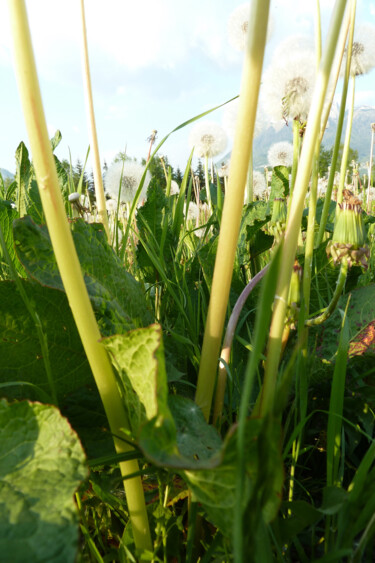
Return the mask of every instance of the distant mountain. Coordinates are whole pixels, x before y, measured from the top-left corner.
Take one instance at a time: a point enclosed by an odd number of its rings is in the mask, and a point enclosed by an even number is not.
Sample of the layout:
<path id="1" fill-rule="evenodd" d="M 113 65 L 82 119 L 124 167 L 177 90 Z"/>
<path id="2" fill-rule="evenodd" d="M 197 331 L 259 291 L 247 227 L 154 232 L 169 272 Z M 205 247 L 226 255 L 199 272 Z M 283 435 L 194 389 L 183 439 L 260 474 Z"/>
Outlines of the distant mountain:
<path id="1" fill-rule="evenodd" d="M 14 174 L 13 174 L 7 170 L 2 168 L 0 168 L 0 172 L 3 179 L 4 180 L 9 179 L 13 180 L 14 176 Z"/>
<path id="2" fill-rule="evenodd" d="M 355 109 L 354 112 L 350 144 L 351 148 L 358 151 L 359 159 L 359 163 L 364 163 L 369 160 L 371 137 L 371 123 L 375 123 L 375 107 L 363 106 Z M 288 141 L 292 142 L 292 124 L 290 123 L 277 130 L 271 126 L 262 132 L 254 141 L 253 156 L 254 164 L 254 168 L 260 168 L 267 164 L 267 154 L 270 147 L 273 143 L 284 141 Z M 338 118 L 339 106 L 335 105 L 332 109 L 325 134 L 322 143 L 327 150 L 334 145 Z M 218 160 L 218 164 L 229 161 L 231 152 L 224 157 Z M 347 118 L 346 114 L 341 140 L 342 144 L 344 142 Z"/>

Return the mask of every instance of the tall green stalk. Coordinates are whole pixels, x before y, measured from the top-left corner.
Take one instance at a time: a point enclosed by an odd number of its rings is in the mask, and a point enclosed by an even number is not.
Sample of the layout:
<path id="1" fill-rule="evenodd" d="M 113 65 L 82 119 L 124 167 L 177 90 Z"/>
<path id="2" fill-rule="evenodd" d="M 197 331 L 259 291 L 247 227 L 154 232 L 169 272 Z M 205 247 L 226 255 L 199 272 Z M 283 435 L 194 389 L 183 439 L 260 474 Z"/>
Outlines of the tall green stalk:
<path id="1" fill-rule="evenodd" d="M 122 429 L 129 428 L 127 416 L 117 385 L 110 361 L 104 348 L 100 342 L 101 337 L 88 295 L 65 211 L 49 139 L 43 108 L 24 0 L 9 0 L 9 6 L 18 84 L 33 160 L 39 191 L 50 236 L 59 270 L 72 312 L 105 409 L 117 452 L 128 452 L 130 448 L 122 438 Z M 125 491 L 136 547 L 143 550 L 152 548 L 142 483 L 138 476 L 125 480 Z M 120 463 L 120 468 L 124 478 L 139 471 L 136 459 Z"/>
<path id="2" fill-rule="evenodd" d="M 94 162 L 93 171 L 97 209 L 99 218 L 105 229 L 108 239 L 110 239 L 107 210 L 106 209 L 106 200 L 104 192 L 100 161 L 99 150 L 96 128 L 91 81 L 89 62 L 85 16 L 84 0 L 81 0 L 82 39 L 84 79 L 87 104 L 88 115 L 90 127 L 91 145 L 93 152 Z"/>
<path id="3" fill-rule="evenodd" d="M 346 0 L 337 0 L 334 9 L 325 49 L 320 65 L 309 114 L 297 175 L 285 236 L 282 260 L 283 267 L 280 272 L 276 294 L 268 344 L 267 357 L 261 401 L 261 416 L 273 410 L 279 362 L 280 358 L 289 286 L 294 262 L 307 187 L 309 182 L 313 158 L 316 147 L 316 142 L 319 137 L 322 111 L 338 38 L 345 10 Z"/>
<path id="4" fill-rule="evenodd" d="M 238 125 L 236 130 L 230 168 L 229 185 L 224 204 L 209 306 L 206 323 L 195 400 L 201 408 L 206 419 L 209 418 L 224 324 L 235 256 L 244 198 L 248 167 L 250 158 L 264 54 L 266 39 L 269 8 L 270 0 L 254 0 L 251 4 L 251 8 L 249 20 L 248 43 L 245 55 L 239 103 Z"/>
<path id="5" fill-rule="evenodd" d="M 352 86 L 350 104 L 346 130 L 343 151 L 340 170 L 340 177 L 338 190 L 337 195 L 337 203 L 342 203 L 343 197 L 343 189 L 344 189 L 346 173 L 350 146 L 350 142 L 352 127 L 354 113 L 355 91 L 355 76 L 352 76 Z"/>
<path id="6" fill-rule="evenodd" d="M 356 0 L 351 0 L 350 25 L 347 51 L 346 66 L 343 83 L 340 109 L 337 126 L 330 171 L 325 199 L 321 217 L 319 230 L 317 240 L 317 247 L 322 243 L 328 218 L 330 203 L 336 168 L 337 161 L 339 150 L 345 113 L 348 87 L 350 72 L 351 54 L 353 41 L 354 31 Z"/>

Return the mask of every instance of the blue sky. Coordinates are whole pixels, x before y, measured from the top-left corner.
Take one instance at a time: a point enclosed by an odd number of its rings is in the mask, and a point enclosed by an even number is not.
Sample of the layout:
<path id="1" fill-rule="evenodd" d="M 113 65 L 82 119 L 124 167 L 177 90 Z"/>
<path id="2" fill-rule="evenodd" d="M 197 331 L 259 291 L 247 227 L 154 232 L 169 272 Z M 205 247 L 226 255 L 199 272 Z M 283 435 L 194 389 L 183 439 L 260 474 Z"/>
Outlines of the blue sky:
<path id="1" fill-rule="evenodd" d="M 139 0 L 132 2 L 117 0 L 86 0 L 86 12 L 94 101 L 101 160 L 110 163 L 115 154 L 126 149 L 128 155 L 139 158 L 146 157 L 148 149 L 147 138 L 153 129 L 158 129 L 158 141 L 181 123 L 202 112 L 222 103 L 238 94 L 242 67 L 242 53 L 231 48 L 227 36 L 227 22 L 232 11 L 243 2 L 232 0 L 190 0 L 184 3 L 173 0 Z M 89 142 L 81 69 L 80 4 L 78 0 L 28 0 L 27 6 L 48 127 L 52 137 L 56 129 L 61 129 L 63 139 L 56 153 L 59 158 L 69 158 L 69 148 L 74 164 L 77 158 L 84 160 Z M 14 172 L 14 153 L 20 141 L 27 139 L 12 63 L 11 40 L 6 2 L 0 4 L 0 19 L 2 26 L 0 37 L 0 166 Z M 284 38 L 295 33 L 313 35 L 315 1 L 275 0 L 270 4 L 275 28 L 267 47 L 265 68 L 271 58 L 273 49 Z M 159 153 L 167 155 L 172 165 L 184 168 L 190 151 L 188 141 L 190 128 L 188 127 L 170 137 Z M 368 75 L 358 79 L 356 105 L 375 105 L 375 70 Z M 357 22 L 375 23 L 375 0 L 358 0 Z M 330 0 L 321 0 L 323 38 L 334 2 Z M 208 119 L 221 122 L 223 110 L 217 110 Z"/>

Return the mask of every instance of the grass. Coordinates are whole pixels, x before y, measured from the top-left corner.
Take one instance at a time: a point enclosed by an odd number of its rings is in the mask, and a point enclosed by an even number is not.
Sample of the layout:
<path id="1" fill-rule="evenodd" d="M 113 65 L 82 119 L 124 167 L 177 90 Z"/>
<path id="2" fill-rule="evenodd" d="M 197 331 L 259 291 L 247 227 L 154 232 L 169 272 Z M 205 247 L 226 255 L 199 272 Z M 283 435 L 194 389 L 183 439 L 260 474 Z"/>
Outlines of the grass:
<path id="1" fill-rule="evenodd" d="M 345 207 L 336 206 L 332 217 L 331 188 L 323 200 L 317 192 L 317 162 L 325 95 L 337 45 L 343 27 L 345 2 L 337 2 L 334 9 L 306 127 L 294 119 L 296 133 L 293 168 L 274 167 L 269 197 L 243 204 L 261 74 L 269 4 L 254 2 L 240 98 L 240 118 L 226 190 L 217 179 L 208 216 L 191 171 L 193 152 L 189 155 L 178 194 L 170 195 L 174 170 L 157 160 L 158 151 L 172 132 L 157 145 L 146 164 L 133 204 L 124 209 L 120 203 L 108 217 L 108 230 L 97 218 L 104 213 L 103 202 L 74 208 L 67 197 L 74 191 L 84 194 L 84 171 L 77 180 L 53 154 L 46 131 L 36 74 L 20 84 L 33 158 L 32 163 L 23 144 L 17 149 L 18 170 L 14 184 L 1 186 L 0 215 L 1 248 L 0 291 L 2 338 L 0 345 L 0 385 L 3 409 L 5 506 L 10 511 L 15 501 L 10 491 L 17 490 L 21 500 L 18 521 L 3 518 L 2 527 L 14 535 L 20 562 L 29 556 L 28 535 L 20 525 L 30 517 L 30 495 L 44 494 L 53 507 L 55 492 L 46 479 L 33 491 L 20 487 L 10 451 L 17 451 L 31 476 L 37 463 L 46 471 L 49 466 L 37 447 L 24 459 L 16 438 L 31 423 L 13 415 L 14 405 L 46 403 L 56 416 L 69 420 L 69 471 L 59 480 L 64 489 L 67 475 L 77 490 L 69 510 L 69 539 L 63 527 L 52 526 L 49 537 L 73 546 L 77 561 L 256 561 L 373 561 L 375 492 L 373 359 L 375 314 L 373 270 L 364 271 L 366 260 L 373 261 L 372 214 L 361 213 L 357 195 L 343 191 Z M 12 13 L 20 76 L 25 65 L 33 69 L 26 19 L 21 4 Z M 289 217 L 280 221 L 273 216 L 274 201 L 285 199 Z M 138 202 L 147 169 L 153 173 L 145 203 Z M 224 326 L 231 332 L 229 351 L 219 359 Z M 82 457 L 75 475 L 70 463 L 83 444 Z M 200 215 L 192 220 L 187 212 L 198 199 Z M 174 128 L 175 132 L 218 108 L 214 108 Z M 219 361 L 227 376 L 216 380 Z M 323 209 L 320 231 L 315 215 Z M 53 560 L 53 553 L 45 551 L 43 560 Z M 307 190 L 310 194 L 309 207 L 305 208 Z M 341 228 L 344 216 L 351 225 Z"/>

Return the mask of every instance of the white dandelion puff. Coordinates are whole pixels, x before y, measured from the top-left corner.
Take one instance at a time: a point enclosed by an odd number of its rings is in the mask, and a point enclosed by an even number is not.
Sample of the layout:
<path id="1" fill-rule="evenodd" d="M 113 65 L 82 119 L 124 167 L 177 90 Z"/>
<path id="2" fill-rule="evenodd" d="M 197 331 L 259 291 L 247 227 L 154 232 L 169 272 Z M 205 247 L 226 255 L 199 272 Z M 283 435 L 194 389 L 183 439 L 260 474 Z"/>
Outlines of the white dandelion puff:
<path id="1" fill-rule="evenodd" d="M 118 204 L 117 200 L 113 199 L 110 199 L 106 200 L 106 208 L 108 213 L 116 213 Z"/>
<path id="2" fill-rule="evenodd" d="M 249 24 L 250 8 L 250 3 L 246 2 L 238 6 L 230 15 L 228 21 L 228 40 L 232 47 L 241 51 L 245 50 L 247 40 Z M 267 34 L 267 41 L 272 34 L 274 25 L 271 14 L 268 21 Z"/>
<path id="3" fill-rule="evenodd" d="M 374 25 L 363 23 L 355 31 L 352 49 L 352 53 L 350 73 L 356 76 L 366 74 L 373 68 L 375 67 L 375 27 Z M 345 73 L 345 58 L 342 68 L 342 73 Z"/>
<path id="4" fill-rule="evenodd" d="M 310 107 L 316 76 L 316 69 L 315 56 L 313 51 L 305 48 L 299 51 L 290 47 L 293 45 L 292 39 L 288 39 L 288 49 L 282 44 L 275 53 L 284 53 L 285 57 L 276 56 L 271 65 L 265 73 L 263 83 L 263 98 L 264 106 L 269 116 L 276 121 L 283 119 L 297 119 L 301 121 L 306 121 Z"/>
<path id="5" fill-rule="evenodd" d="M 171 180 L 170 193 L 170 195 L 178 195 L 180 191 L 179 185 L 178 184 L 175 180 Z"/>
<path id="6" fill-rule="evenodd" d="M 217 167 L 217 173 L 220 178 L 224 178 L 229 176 L 230 165 L 230 161 L 226 162 L 228 163 L 222 162 L 220 167 Z"/>
<path id="7" fill-rule="evenodd" d="M 189 204 L 187 212 L 187 218 L 189 221 L 193 221 L 196 222 L 199 218 L 199 207 L 196 203 L 191 201 Z"/>
<path id="8" fill-rule="evenodd" d="M 284 141 L 280 141 L 282 142 L 275 143 L 271 146 L 268 152 L 268 162 L 271 167 L 280 166 L 284 166 L 288 167 L 292 166 L 293 162 L 293 146 L 290 142 Z"/>
<path id="9" fill-rule="evenodd" d="M 223 152 L 227 145 L 227 136 L 223 128 L 215 122 L 206 121 L 197 124 L 191 131 L 189 137 L 189 144 L 191 148 L 195 146 L 195 154 L 199 157 L 207 157 L 211 158 Z"/>
<path id="10" fill-rule="evenodd" d="M 138 163 L 129 161 L 130 162 L 118 162 L 111 165 L 108 169 L 105 176 L 105 184 L 106 192 L 110 195 L 112 199 L 118 199 L 121 184 L 121 188 L 120 201 L 124 203 L 130 203 L 133 201 L 140 183 L 144 171 L 144 167 Z M 147 171 L 144 183 L 139 198 L 140 201 L 146 198 L 147 190 L 152 175 Z"/>
<path id="11" fill-rule="evenodd" d="M 267 186 L 264 174 L 258 171 L 253 171 L 253 194 L 254 196 L 260 198 L 258 199 L 264 198 L 267 192 Z"/>

